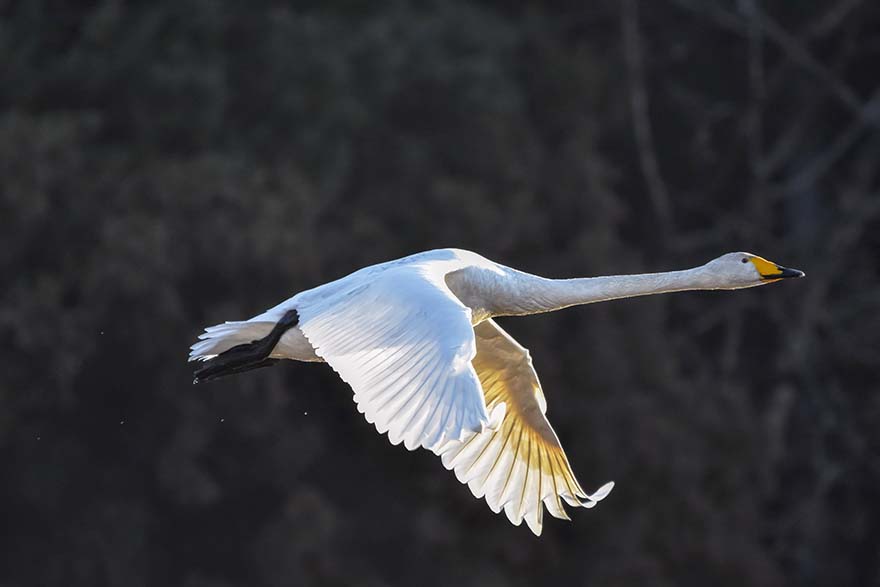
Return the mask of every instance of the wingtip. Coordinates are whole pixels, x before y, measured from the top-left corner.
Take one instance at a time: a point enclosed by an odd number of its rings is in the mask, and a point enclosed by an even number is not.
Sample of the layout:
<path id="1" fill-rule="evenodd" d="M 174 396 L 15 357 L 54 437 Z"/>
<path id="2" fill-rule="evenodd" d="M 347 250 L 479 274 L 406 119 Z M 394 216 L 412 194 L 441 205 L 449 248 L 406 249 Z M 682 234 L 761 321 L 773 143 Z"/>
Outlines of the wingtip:
<path id="1" fill-rule="evenodd" d="M 614 481 L 609 481 L 592 494 L 585 496 L 584 500 L 579 500 L 579 506 L 587 508 L 592 508 L 596 506 L 598 502 L 606 498 L 611 492 L 615 485 Z"/>
<path id="2" fill-rule="evenodd" d="M 588 497 L 591 500 L 597 502 L 602 500 L 608 496 L 613 489 L 615 485 L 615 481 L 609 481 L 598 489 L 598 490 Z"/>

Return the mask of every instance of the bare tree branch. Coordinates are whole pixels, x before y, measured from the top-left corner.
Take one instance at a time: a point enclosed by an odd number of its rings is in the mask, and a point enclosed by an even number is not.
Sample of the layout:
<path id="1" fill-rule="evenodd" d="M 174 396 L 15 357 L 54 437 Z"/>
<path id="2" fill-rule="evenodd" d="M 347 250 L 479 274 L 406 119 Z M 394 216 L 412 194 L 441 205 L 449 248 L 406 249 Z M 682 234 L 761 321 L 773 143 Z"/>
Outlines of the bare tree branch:
<path id="1" fill-rule="evenodd" d="M 835 29 L 856 7 L 863 3 L 863 0 L 842 0 L 830 9 L 808 27 L 805 31 L 805 35 L 810 38 L 825 36 Z"/>
<path id="2" fill-rule="evenodd" d="M 666 186 L 661 176 L 656 156 L 652 131 L 650 124 L 648 96 L 644 78 L 638 11 L 636 0 L 624 0 L 621 4 L 621 26 L 624 54 L 630 85 L 630 98 L 631 116 L 641 167 L 647 184 L 649 197 L 661 229 L 664 244 L 673 231 L 672 207 Z"/>
<path id="3" fill-rule="evenodd" d="M 762 115 L 765 93 L 763 58 L 763 32 L 758 23 L 759 18 L 755 0 L 745 0 L 744 4 L 749 15 L 748 53 L 749 57 L 749 102 L 747 116 L 749 155 L 750 168 L 753 179 L 762 181 L 764 168 L 763 161 L 763 132 Z"/>
<path id="4" fill-rule="evenodd" d="M 802 171 L 794 176 L 787 182 L 789 191 L 799 191 L 816 183 L 846 153 L 863 134 L 867 127 L 857 120 L 848 126 L 820 153 L 815 157 L 809 165 L 802 166 Z M 866 106 L 866 110 L 873 111 L 880 111 L 880 90 L 877 90 Z"/>
<path id="5" fill-rule="evenodd" d="M 762 33 L 785 53 L 788 58 L 822 82 L 822 87 L 834 97 L 865 125 L 880 127 L 880 116 L 868 105 L 863 104 L 857 93 L 816 59 L 799 39 L 780 26 L 755 6 L 755 22 L 760 28 Z M 676 5 L 689 11 L 706 17 L 718 26 L 748 37 L 750 33 L 750 24 L 739 17 L 709 3 L 692 0 L 672 0 Z"/>

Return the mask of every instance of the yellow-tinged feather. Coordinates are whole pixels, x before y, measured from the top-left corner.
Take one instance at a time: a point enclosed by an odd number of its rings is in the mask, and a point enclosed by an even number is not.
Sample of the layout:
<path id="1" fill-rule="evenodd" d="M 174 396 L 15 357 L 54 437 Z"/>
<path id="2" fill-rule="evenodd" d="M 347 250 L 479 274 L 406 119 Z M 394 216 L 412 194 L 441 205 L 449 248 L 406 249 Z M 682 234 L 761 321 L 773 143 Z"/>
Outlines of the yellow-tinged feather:
<path id="1" fill-rule="evenodd" d="M 504 419 L 496 429 L 489 429 L 446 447 L 441 456 L 446 467 L 454 470 L 460 481 L 467 484 L 475 496 L 485 498 L 493 511 L 497 513 L 503 509 L 511 522 L 517 525 L 524 520 L 535 534 L 541 534 L 544 506 L 556 518 L 569 519 L 563 506 L 563 500 L 574 507 L 590 507 L 595 504 L 583 490 L 577 481 L 556 435 L 546 418 L 546 402 L 527 351 L 489 319 L 475 327 L 477 353 L 472 362 L 481 384 L 488 412 L 503 403 L 506 408 Z"/>

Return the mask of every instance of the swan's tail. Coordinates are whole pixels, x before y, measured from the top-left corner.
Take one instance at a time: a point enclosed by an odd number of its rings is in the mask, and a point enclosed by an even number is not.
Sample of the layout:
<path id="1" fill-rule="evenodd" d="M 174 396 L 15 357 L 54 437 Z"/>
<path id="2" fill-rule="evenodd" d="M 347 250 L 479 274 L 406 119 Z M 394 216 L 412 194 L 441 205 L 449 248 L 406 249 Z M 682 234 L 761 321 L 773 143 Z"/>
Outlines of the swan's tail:
<path id="1" fill-rule="evenodd" d="M 230 322 L 206 328 L 199 341 L 192 345 L 189 360 L 201 361 L 205 364 L 194 371 L 194 384 L 219 377 L 263 367 L 274 365 L 278 361 L 269 357 L 283 334 L 298 323 L 298 316 L 295 310 L 289 310 L 277 323 L 257 321 Z"/>
<path id="2" fill-rule="evenodd" d="M 190 348 L 189 361 L 207 361 L 237 345 L 251 342 L 267 335 L 275 324 L 270 322 L 233 321 L 207 327 Z"/>

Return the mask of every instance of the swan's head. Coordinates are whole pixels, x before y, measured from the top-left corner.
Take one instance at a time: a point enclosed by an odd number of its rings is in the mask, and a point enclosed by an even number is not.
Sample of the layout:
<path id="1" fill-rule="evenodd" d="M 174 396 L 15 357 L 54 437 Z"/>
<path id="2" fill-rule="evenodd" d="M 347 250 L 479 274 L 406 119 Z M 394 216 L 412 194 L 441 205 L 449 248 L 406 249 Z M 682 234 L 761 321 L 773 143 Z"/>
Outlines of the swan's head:
<path id="1" fill-rule="evenodd" d="M 733 252 L 721 256 L 711 261 L 704 266 L 705 274 L 709 276 L 716 287 L 726 289 L 737 289 L 757 286 L 775 282 L 783 279 L 805 277 L 804 272 L 784 267 L 753 254 L 745 252 Z"/>

